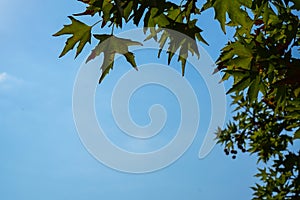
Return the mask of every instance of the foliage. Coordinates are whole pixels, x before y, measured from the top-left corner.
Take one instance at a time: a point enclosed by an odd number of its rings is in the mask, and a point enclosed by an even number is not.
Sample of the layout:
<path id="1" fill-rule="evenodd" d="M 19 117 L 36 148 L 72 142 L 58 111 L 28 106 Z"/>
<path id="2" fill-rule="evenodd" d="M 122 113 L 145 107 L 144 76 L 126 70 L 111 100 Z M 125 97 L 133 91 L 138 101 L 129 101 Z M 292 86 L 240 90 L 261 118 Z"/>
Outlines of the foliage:
<path id="1" fill-rule="evenodd" d="M 115 54 L 118 53 L 124 55 L 128 62 L 137 70 L 137 67 L 134 59 L 134 55 L 133 53 L 128 51 L 128 46 L 135 45 L 142 45 L 141 43 L 132 41 L 128 39 L 124 39 L 116 37 L 116 36 L 104 34 L 100 35 L 95 34 L 94 37 L 99 40 L 100 40 L 99 44 L 98 44 L 87 59 L 86 63 L 87 62 L 99 55 L 103 52 L 104 54 L 104 59 L 103 63 L 101 67 L 102 72 L 103 72 L 100 78 L 99 83 L 101 83 L 101 82 L 105 76 L 109 71 L 109 70 L 113 68 Z"/>
<path id="2" fill-rule="evenodd" d="M 208 44 L 201 35 L 202 30 L 198 26 L 198 18 L 201 13 L 213 8 L 215 12 L 215 19 L 219 21 L 221 29 L 226 33 L 226 27 L 234 28 L 235 32 L 234 37 L 223 48 L 217 62 L 217 71 L 221 71 L 223 75 L 222 81 L 233 79 L 233 84 L 227 93 L 231 95 L 234 112 L 233 120 L 223 129 L 217 130 L 217 140 L 225 147 L 224 151 L 227 155 L 232 154 L 235 160 L 238 150 L 257 155 L 258 161 L 265 165 L 265 168 L 260 168 L 255 176 L 260 179 L 254 187 L 253 199 L 300 199 L 300 180 L 299 176 L 300 164 L 300 151 L 296 144 L 300 138 L 300 61 L 299 57 L 300 47 L 300 34 L 299 21 L 300 0 L 206 0 L 201 7 L 196 0 L 182 0 L 179 4 L 164 0 L 79 0 L 88 6 L 83 13 L 75 14 L 75 16 L 90 15 L 90 16 L 99 15 L 101 27 L 122 28 L 125 23 L 132 23 L 137 26 L 142 22 L 145 30 L 150 32 L 147 39 L 153 38 L 160 44 L 160 48 L 168 45 L 169 64 L 175 51 L 179 51 L 178 61 L 182 62 L 182 74 L 184 74 L 186 59 L 190 52 L 199 56 L 196 40 Z M 125 39 L 115 37 L 111 34 L 93 35 L 101 41 L 88 58 L 88 61 L 103 52 L 106 59 L 101 67 L 102 71 L 101 81 L 112 67 L 115 53 L 123 54 L 132 66 L 136 67 L 133 54 L 128 51 L 128 45 L 139 45 L 139 43 Z M 73 37 L 68 39 L 65 47 L 61 54 L 62 57 L 78 43 L 76 56 L 81 52 L 86 43 L 90 42 L 92 27 L 70 17 L 72 24 L 66 26 L 53 36 L 72 33 Z M 161 29 L 166 28 L 178 31 L 185 34 L 194 40 L 177 43 L 172 33 Z M 109 49 L 100 49 L 99 45 L 109 39 Z"/>
<path id="3" fill-rule="evenodd" d="M 80 54 L 86 44 L 86 43 L 91 42 L 91 29 L 92 27 L 85 24 L 75 19 L 74 17 L 70 16 L 69 18 L 71 19 L 72 23 L 69 25 L 65 25 L 64 28 L 52 36 L 58 36 L 66 34 L 72 34 L 73 36 L 67 39 L 66 44 L 61 54 L 60 53 L 60 57 L 64 56 L 67 52 L 73 49 L 75 45 L 79 42 L 79 44 L 77 48 L 76 56 Z"/>

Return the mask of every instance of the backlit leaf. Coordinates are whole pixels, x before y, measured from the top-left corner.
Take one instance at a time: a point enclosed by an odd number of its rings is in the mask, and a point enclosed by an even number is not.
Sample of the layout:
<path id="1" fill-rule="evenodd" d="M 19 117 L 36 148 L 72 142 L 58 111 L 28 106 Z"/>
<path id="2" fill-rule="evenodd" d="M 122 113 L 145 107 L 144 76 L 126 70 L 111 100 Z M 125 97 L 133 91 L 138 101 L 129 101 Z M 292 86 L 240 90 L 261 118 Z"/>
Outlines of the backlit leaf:
<path id="1" fill-rule="evenodd" d="M 229 17 L 232 22 L 232 23 L 240 25 L 250 31 L 251 26 L 251 21 L 249 17 L 247 12 L 243 9 L 242 10 L 242 6 L 245 6 L 250 7 L 252 2 L 251 0 L 208 0 L 206 4 L 203 6 L 202 10 L 205 10 L 209 8 L 213 7 L 215 11 L 215 17 L 219 22 L 224 33 L 226 32 L 225 28 L 226 22 L 226 15 L 227 13 Z"/>
<path id="2" fill-rule="evenodd" d="M 59 31 L 52 36 L 59 36 L 67 34 L 72 34 L 72 36 L 71 37 L 67 39 L 66 44 L 63 50 L 60 55 L 60 57 L 64 56 L 68 51 L 72 50 L 77 43 L 79 43 L 78 47 L 77 45 L 76 57 L 80 54 L 83 48 L 86 44 L 91 42 L 91 26 L 89 26 L 75 19 L 74 17 L 70 16 L 68 17 L 71 19 L 72 23 L 68 25 L 64 25 L 64 27 Z"/>
<path id="3" fill-rule="evenodd" d="M 135 64 L 134 54 L 131 52 L 129 52 L 128 47 L 134 45 L 142 45 L 141 43 L 127 39 L 117 37 L 112 35 L 103 34 L 101 35 L 94 35 L 94 37 L 100 41 L 98 44 L 88 57 L 86 62 L 88 62 L 98 56 L 102 53 L 104 53 L 104 58 L 103 62 L 101 66 L 102 73 L 98 83 L 100 83 L 113 67 L 114 63 L 114 60 L 116 53 L 124 55 L 127 61 L 136 69 L 137 69 L 136 62 Z"/>

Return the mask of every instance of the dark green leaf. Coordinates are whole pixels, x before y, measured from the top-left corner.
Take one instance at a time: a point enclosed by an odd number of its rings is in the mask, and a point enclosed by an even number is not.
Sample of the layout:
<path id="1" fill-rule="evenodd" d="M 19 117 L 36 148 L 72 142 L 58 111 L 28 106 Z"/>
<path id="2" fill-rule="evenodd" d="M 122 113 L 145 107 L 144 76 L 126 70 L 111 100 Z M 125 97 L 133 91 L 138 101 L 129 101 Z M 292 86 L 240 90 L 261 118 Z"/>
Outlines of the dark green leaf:
<path id="1" fill-rule="evenodd" d="M 252 103 L 252 102 L 257 100 L 258 93 L 259 91 L 260 83 L 261 79 L 260 81 L 260 77 L 258 74 L 253 81 L 251 83 L 248 89 L 248 94 L 249 102 Z"/>
<path id="2" fill-rule="evenodd" d="M 102 74 L 99 81 L 100 84 L 103 79 L 109 72 L 109 70 L 113 68 L 114 61 L 115 55 L 116 53 L 124 55 L 127 61 L 136 69 L 137 69 L 137 67 L 134 58 L 134 54 L 131 52 L 129 52 L 128 47 L 134 45 L 142 45 L 141 43 L 127 39 L 117 37 L 112 35 L 103 34 L 101 35 L 94 35 L 94 37 L 100 41 L 96 47 L 92 52 L 88 58 L 86 62 L 87 62 L 93 59 L 97 56 L 98 56 L 102 53 L 104 53 L 104 60 L 101 67 L 102 73 Z"/>

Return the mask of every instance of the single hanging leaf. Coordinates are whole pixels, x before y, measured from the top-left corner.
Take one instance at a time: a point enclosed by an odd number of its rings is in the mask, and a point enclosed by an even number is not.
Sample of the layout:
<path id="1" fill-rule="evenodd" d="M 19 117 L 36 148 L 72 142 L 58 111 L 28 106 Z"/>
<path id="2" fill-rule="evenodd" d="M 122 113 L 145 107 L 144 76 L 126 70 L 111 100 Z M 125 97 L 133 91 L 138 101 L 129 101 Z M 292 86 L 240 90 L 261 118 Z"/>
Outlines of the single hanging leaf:
<path id="1" fill-rule="evenodd" d="M 93 49 L 86 62 L 88 62 L 98 56 L 102 53 L 104 53 L 104 60 L 101 67 L 102 73 L 98 83 L 101 83 L 104 78 L 109 72 L 109 70 L 113 68 L 114 61 L 115 55 L 116 53 L 124 55 L 126 59 L 132 66 L 134 68 L 137 70 L 137 66 L 134 58 L 134 54 L 128 50 L 129 45 L 130 46 L 137 45 L 142 45 L 141 43 L 127 39 L 117 37 L 112 35 L 103 34 L 101 35 L 94 35 L 94 37 L 100 41 L 97 46 Z"/>
<path id="2" fill-rule="evenodd" d="M 70 16 L 68 17 L 70 18 L 72 23 L 68 25 L 64 25 L 64 26 L 61 30 L 54 34 L 52 35 L 55 36 L 59 36 L 67 34 L 72 34 L 72 36 L 71 37 L 67 39 L 65 46 L 59 57 L 61 57 L 74 48 L 75 45 L 79 42 L 77 49 L 75 58 L 80 54 L 83 48 L 86 44 L 87 42 L 91 44 L 91 29 L 92 27 L 85 24 L 77 20 L 74 17 Z"/>

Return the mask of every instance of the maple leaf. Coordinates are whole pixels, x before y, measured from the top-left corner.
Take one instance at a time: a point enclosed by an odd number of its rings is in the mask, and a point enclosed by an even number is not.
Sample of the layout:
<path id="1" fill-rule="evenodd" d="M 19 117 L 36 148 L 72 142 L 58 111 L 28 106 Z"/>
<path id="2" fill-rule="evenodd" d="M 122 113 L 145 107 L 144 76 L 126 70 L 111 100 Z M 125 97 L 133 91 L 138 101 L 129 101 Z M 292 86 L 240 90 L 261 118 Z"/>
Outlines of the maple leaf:
<path id="1" fill-rule="evenodd" d="M 209 8 L 213 7 L 215 11 L 215 17 L 219 22 L 224 33 L 226 33 L 225 27 L 226 23 L 226 12 L 231 20 L 231 24 L 240 25 L 244 28 L 248 29 L 249 32 L 251 28 L 251 20 L 248 15 L 246 11 L 241 8 L 241 6 L 251 7 L 253 1 L 249 0 L 208 0 L 206 4 L 203 6 L 202 11 L 203 11 Z"/>
<path id="2" fill-rule="evenodd" d="M 172 59 L 172 58 L 177 50 L 179 49 L 179 55 L 177 60 L 181 62 L 182 72 L 182 76 L 184 76 L 187 57 L 189 52 L 193 55 L 197 55 L 197 56 L 199 60 L 200 56 L 196 40 L 198 40 L 208 45 L 208 44 L 200 34 L 203 31 L 195 25 L 197 20 L 192 20 L 194 21 L 191 21 L 187 24 L 186 25 L 182 23 L 174 22 L 169 25 L 165 26 L 169 29 L 165 29 L 165 30 L 161 37 L 159 41 L 160 45 L 160 49 L 158 55 L 159 57 L 161 52 L 161 51 L 166 42 L 167 38 L 169 38 L 169 45 L 167 53 L 168 53 L 168 63 L 169 65 Z M 176 33 L 179 32 L 186 35 L 190 37 L 183 37 Z M 168 31 L 169 30 L 174 30 L 178 32 Z"/>
<path id="3" fill-rule="evenodd" d="M 52 35 L 55 36 L 59 36 L 67 34 L 72 34 L 72 36 L 71 37 L 67 39 L 66 44 L 64 48 L 59 57 L 60 57 L 64 56 L 67 52 L 73 49 L 75 45 L 79 42 L 79 44 L 77 47 L 76 55 L 75 58 L 80 54 L 83 48 L 86 44 L 87 42 L 91 44 L 91 30 L 92 26 L 89 26 L 83 23 L 71 16 L 68 17 L 70 18 L 72 23 L 68 25 L 64 25 L 64 26 L 61 30 L 54 34 Z"/>
<path id="4" fill-rule="evenodd" d="M 137 66 L 135 62 L 134 55 L 132 52 L 129 52 L 128 47 L 134 45 L 143 45 L 139 42 L 130 40 L 129 39 L 119 38 L 113 35 L 102 34 L 100 35 L 95 34 L 94 37 L 100 41 L 97 46 L 93 49 L 91 53 L 87 59 L 86 62 L 88 62 L 98 56 L 102 53 L 104 53 L 104 60 L 101 67 L 102 73 L 98 83 L 101 83 L 104 78 L 109 72 L 109 70 L 113 68 L 114 61 L 115 55 L 116 53 L 121 54 L 125 57 L 128 62 L 137 70 Z"/>

